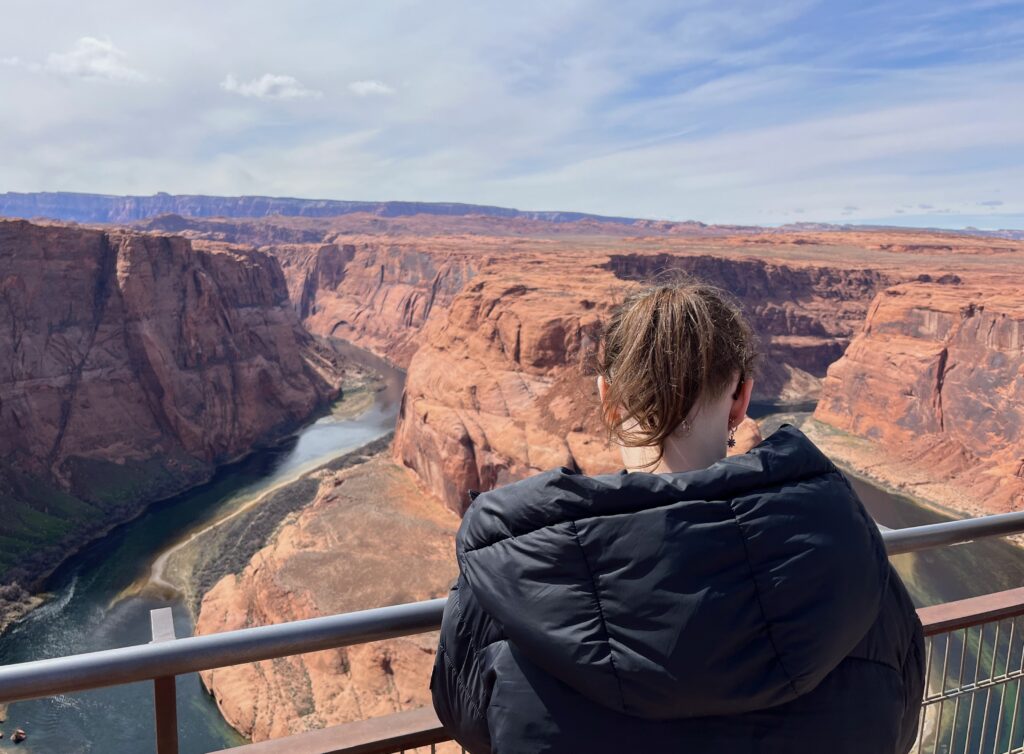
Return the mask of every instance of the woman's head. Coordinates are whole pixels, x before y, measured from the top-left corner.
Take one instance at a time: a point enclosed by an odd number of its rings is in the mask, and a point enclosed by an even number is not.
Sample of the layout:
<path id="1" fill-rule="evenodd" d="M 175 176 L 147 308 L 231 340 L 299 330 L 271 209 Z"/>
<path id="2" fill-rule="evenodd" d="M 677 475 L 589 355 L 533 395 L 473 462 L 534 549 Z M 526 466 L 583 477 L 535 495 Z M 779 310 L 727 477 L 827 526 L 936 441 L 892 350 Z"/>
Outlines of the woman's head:
<path id="1" fill-rule="evenodd" d="M 661 461 L 671 441 L 687 437 L 699 422 L 702 437 L 698 444 L 716 447 L 720 435 L 723 448 L 726 435 L 745 416 L 756 358 L 755 336 L 738 306 L 720 289 L 692 279 L 653 286 L 633 294 L 616 310 L 605 328 L 598 363 L 603 418 L 613 439 L 624 448 L 656 449 L 653 465 Z"/>

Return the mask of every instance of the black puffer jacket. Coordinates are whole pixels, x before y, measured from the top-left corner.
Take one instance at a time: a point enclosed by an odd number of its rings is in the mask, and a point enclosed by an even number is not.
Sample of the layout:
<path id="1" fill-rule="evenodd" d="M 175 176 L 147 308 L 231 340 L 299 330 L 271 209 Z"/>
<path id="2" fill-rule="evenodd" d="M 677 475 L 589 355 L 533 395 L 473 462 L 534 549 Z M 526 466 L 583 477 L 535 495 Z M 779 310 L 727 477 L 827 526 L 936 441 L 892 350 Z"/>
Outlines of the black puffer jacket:
<path id="1" fill-rule="evenodd" d="M 879 533 L 843 475 L 801 432 L 786 425 L 752 451 L 698 471 L 671 475 L 635 473 L 589 477 L 558 469 L 480 495 L 467 511 L 456 542 L 461 574 L 446 607 L 432 685 L 435 709 L 446 728 L 474 754 L 554 752 L 610 753 L 651 751 L 780 754 L 903 754 L 914 740 L 923 682 L 922 631 L 907 592 L 886 557 Z"/>

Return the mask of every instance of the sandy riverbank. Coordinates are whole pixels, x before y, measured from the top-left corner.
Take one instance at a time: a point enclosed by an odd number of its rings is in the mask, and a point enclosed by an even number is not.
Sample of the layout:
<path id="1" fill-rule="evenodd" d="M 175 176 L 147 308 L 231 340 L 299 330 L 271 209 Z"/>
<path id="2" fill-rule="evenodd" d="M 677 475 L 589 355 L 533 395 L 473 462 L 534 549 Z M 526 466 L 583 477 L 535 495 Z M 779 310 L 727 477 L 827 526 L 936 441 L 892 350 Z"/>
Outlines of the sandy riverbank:
<path id="1" fill-rule="evenodd" d="M 202 528 L 157 557 L 146 579 L 137 583 L 125 593 L 148 591 L 181 594 L 193 617 L 204 594 L 225 575 L 242 570 L 256 552 L 261 549 L 283 523 L 313 502 L 323 478 L 340 470 L 359 465 L 389 448 L 393 433 L 388 434 L 352 451 L 310 468 L 297 470 L 295 475 L 248 501 L 244 505 Z"/>
<path id="2" fill-rule="evenodd" d="M 22 618 L 45 602 L 45 598 L 39 595 L 33 595 L 26 592 L 16 598 L 12 599 L 7 599 L 0 597 L 0 636 L 11 625 Z"/>

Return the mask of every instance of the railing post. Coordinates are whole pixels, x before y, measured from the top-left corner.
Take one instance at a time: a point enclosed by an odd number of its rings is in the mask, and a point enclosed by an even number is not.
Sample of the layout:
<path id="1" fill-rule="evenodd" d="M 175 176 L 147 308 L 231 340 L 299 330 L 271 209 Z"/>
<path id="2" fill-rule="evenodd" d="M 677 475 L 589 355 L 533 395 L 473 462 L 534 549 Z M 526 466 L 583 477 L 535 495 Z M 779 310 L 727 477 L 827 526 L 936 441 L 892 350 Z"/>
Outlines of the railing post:
<path id="1" fill-rule="evenodd" d="M 176 681 L 174 676 L 154 678 L 154 701 L 157 754 L 178 754 L 178 741 L 176 695 Z M 171 607 L 150 610 L 152 643 L 176 640 Z"/>

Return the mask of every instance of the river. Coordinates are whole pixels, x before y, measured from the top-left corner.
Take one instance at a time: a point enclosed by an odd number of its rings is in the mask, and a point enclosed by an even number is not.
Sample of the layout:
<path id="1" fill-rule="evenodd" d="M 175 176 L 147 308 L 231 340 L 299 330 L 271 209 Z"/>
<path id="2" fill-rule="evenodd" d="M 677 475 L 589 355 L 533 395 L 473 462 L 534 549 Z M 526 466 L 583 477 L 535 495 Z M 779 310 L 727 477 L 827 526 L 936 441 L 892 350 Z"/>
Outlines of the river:
<path id="1" fill-rule="evenodd" d="M 367 413 L 352 419 L 323 416 L 277 447 L 260 451 L 221 469 L 209 483 L 150 507 L 142 516 L 117 528 L 64 563 L 47 582 L 51 600 L 0 637 L 0 665 L 143 643 L 149 640 L 149 610 L 171 605 L 178 637 L 189 636 L 194 628 L 183 602 L 142 595 L 122 597 L 126 589 L 146 577 L 155 557 L 251 498 L 308 467 L 334 458 L 393 430 L 402 388 L 402 374 L 374 360 L 373 366 L 384 375 L 386 386 Z M 153 750 L 152 684 L 145 683 L 11 704 L 0 750 L 13 749 L 8 736 L 17 726 L 26 729 L 30 738 L 18 747 L 18 752 L 134 754 Z M 1024 585 L 1024 551 L 1001 541 L 984 541 L 952 548 L 900 556 L 894 560 L 918 604 L 931 604 Z M 178 678 L 180 750 L 183 754 L 197 754 L 243 742 L 223 721 L 211 698 L 203 691 L 196 673 Z M 876 520 L 889 527 L 899 528 L 944 520 L 943 516 L 852 475 L 853 484 Z M 807 405 L 799 413 L 782 416 L 774 407 L 756 406 L 751 413 L 770 428 L 783 418 L 806 416 Z"/>
<path id="2" fill-rule="evenodd" d="M 368 354 L 349 347 L 338 348 L 346 355 L 372 368 L 384 377 L 384 389 L 376 394 L 372 408 L 355 418 L 340 418 L 331 413 L 315 420 L 284 442 L 221 468 L 210 482 L 149 507 L 143 515 L 116 528 L 65 562 L 49 579 L 45 588 L 52 598 L 0 637 L 0 665 L 144 643 L 150 641 L 149 610 L 160 607 L 172 606 L 177 637 L 192 636 L 193 627 L 189 611 L 180 599 L 161 599 L 146 593 L 122 597 L 136 583 L 146 580 L 155 556 L 270 488 L 308 469 L 344 454 L 394 430 L 405 375 Z M 9 736 L 18 726 L 26 730 L 29 739 L 17 746 L 18 753 L 75 754 L 82 752 L 134 754 L 153 750 L 152 683 L 143 683 L 10 704 L 0 750 L 16 749 Z M 177 678 L 180 752 L 197 754 L 244 742 L 223 720 L 211 697 L 203 689 L 196 673 Z"/>

